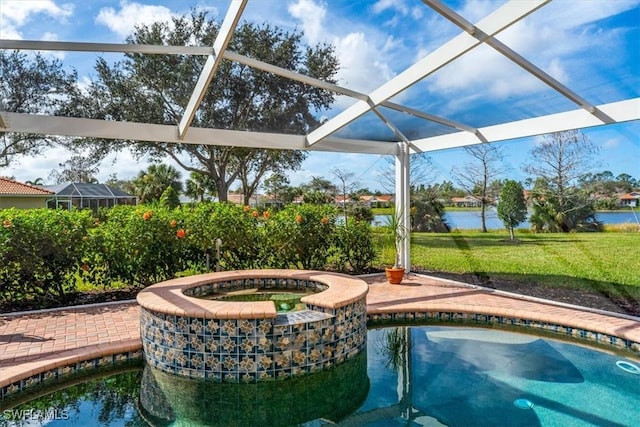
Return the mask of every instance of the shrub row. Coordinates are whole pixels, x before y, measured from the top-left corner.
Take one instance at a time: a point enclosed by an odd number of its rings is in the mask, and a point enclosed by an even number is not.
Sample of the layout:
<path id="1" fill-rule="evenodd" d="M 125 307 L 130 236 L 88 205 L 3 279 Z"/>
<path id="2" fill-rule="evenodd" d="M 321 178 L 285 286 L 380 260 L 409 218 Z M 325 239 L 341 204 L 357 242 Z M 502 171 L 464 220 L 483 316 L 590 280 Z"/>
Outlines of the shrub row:
<path id="1" fill-rule="evenodd" d="M 331 269 L 358 272 L 365 270 L 375 257 L 369 222 L 350 220 L 345 224 L 336 224 L 336 211 L 333 207 L 312 205 L 289 206 L 277 212 L 265 211 L 223 203 L 203 203 L 189 208 L 170 209 L 162 206 L 120 206 L 102 211 L 95 219 L 89 211 L 37 210 L 0 210 L 0 301 L 38 300 L 44 306 L 61 301 L 82 282 L 107 288 L 114 282 L 136 286 L 144 286 L 181 275 L 198 273 L 216 269 L 277 268 Z"/>

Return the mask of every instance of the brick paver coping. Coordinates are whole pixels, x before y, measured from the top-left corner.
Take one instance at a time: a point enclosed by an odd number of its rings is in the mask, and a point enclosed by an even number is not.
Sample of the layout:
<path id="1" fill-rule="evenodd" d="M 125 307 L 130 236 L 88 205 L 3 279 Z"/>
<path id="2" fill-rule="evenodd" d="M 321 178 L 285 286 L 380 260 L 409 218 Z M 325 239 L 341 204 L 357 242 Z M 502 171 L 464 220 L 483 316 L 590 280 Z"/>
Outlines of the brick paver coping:
<path id="1" fill-rule="evenodd" d="M 139 306 L 134 302 L 125 302 L 15 314 L 0 315 L 0 388 L 33 375 L 80 361 L 123 352 L 140 350 L 141 346 L 139 328 Z M 367 296 L 367 310 L 370 317 L 382 314 L 428 312 L 463 312 L 512 317 L 559 324 L 615 336 L 635 343 L 634 351 L 640 355 L 640 318 L 590 310 L 501 292 L 420 275 L 410 274 L 401 285 L 388 285 L 382 275 L 363 277 L 370 284 Z"/>
<path id="2" fill-rule="evenodd" d="M 273 287 L 278 288 L 276 280 L 300 282 L 308 282 L 321 285 L 324 290 L 301 298 L 302 303 L 329 308 L 339 308 L 361 299 L 368 293 L 368 286 L 362 280 L 348 275 L 313 271 L 264 269 L 266 270 L 247 270 L 212 273 L 170 280 L 147 287 L 138 294 L 137 301 L 143 308 L 156 312 L 195 318 L 214 319 L 254 319 L 275 318 L 277 314 L 275 304 L 271 301 L 237 302 L 205 299 L 188 296 L 186 291 L 212 284 L 229 283 L 233 289 L 233 282 L 242 282 L 247 279 L 252 281 L 273 280 Z"/>

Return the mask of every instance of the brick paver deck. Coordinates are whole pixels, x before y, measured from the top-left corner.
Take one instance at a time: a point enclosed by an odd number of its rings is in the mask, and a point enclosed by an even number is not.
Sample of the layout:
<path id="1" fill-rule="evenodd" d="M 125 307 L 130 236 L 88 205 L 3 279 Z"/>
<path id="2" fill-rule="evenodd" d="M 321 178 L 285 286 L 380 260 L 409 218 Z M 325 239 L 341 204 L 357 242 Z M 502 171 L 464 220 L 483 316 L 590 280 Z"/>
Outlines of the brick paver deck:
<path id="1" fill-rule="evenodd" d="M 0 315 L 0 387 L 42 372 L 72 363 L 117 353 L 131 351 L 141 348 L 139 329 L 139 306 L 134 302 L 101 305 L 53 310 L 15 315 Z M 640 343 L 640 318 L 593 311 L 531 298 L 517 296 L 449 281 L 410 274 L 401 285 L 388 285 L 382 276 L 372 276 L 363 278 L 370 284 L 367 299 L 367 310 L 369 314 L 417 312 L 433 311 L 479 313 L 497 316 L 514 317 L 552 323 L 604 333 Z"/>

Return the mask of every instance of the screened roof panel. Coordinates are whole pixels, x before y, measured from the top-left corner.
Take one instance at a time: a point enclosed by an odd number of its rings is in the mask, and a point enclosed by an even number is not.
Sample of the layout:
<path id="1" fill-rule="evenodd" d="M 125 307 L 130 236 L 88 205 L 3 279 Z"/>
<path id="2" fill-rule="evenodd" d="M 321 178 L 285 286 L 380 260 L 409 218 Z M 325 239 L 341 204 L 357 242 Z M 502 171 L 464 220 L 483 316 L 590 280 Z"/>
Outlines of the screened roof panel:
<path id="1" fill-rule="evenodd" d="M 64 183 L 59 185 L 43 187 L 54 192 L 56 196 L 78 198 L 135 198 L 135 197 L 121 190 L 110 187 L 104 184 L 82 183 Z"/>
<path id="2" fill-rule="evenodd" d="M 338 99 L 330 109 L 316 112 L 323 124 L 298 137 L 279 135 L 280 128 L 262 127 L 271 134 L 261 134 L 242 127 L 231 129 L 205 129 L 190 121 L 190 114 L 201 114 L 199 100 L 210 92 L 206 77 L 194 87 L 190 102 L 176 107 L 184 113 L 178 126 L 175 122 L 127 124 L 96 121 L 0 113 L 0 125 L 8 131 L 123 139 L 216 144 L 237 144 L 250 147 L 341 150 L 368 152 L 387 151 L 377 143 L 401 140 L 392 128 L 425 146 L 443 147 L 478 142 L 490 135 L 488 142 L 536 135 L 546 132 L 640 119 L 640 51 L 634 48 L 640 38 L 640 2 L 633 0 L 576 2 L 543 0 L 482 2 L 432 0 L 395 2 L 364 0 L 331 2 L 327 7 L 315 2 L 274 2 L 236 0 L 216 2 L 209 10 L 218 12 L 222 35 L 231 36 L 237 23 L 244 20 L 272 25 L 291 31 L 305 28 L 305 41 L 311 45 L 325 42 L 333 44 L 341 67 L 334 86 L 243 57 L 227 49 L 223 36 L 216 40 L 217 57 L 335 91 Z M 84 58 L 84 67 L 99 55 L 110 61 L 123 57 L 121 52 L 148 48 L 121 44 L 119 40 L 96 40 L 88 32 L 83 45 L 63 42 L 31 42 L 0 39 L 0 49 L 56 50 L 64 61 Z M 196 46 L 188 53 L 200 55 L 202 61 L 216 62 L 211 46 Z M 186 50 L 167 47 L 160 53 L 170 55 Z M 344 144 L 341 138 L 354 139 L 353 144 Z M 391 123 L 385 125 L 374 109 Z M 209 77 L 215 81 L 215 64 Z M 352 18 L 357 9 L 359 18 Z"/>
<path id="3" fill-rule="evenodd" d="M 400 140 L 386 124 L 373 112 L 367 112 L 361 117 L 346 126 L 335 133 L 335 136 L 343 138 L 353 138 L 386 142 L 394 142 Z"/>

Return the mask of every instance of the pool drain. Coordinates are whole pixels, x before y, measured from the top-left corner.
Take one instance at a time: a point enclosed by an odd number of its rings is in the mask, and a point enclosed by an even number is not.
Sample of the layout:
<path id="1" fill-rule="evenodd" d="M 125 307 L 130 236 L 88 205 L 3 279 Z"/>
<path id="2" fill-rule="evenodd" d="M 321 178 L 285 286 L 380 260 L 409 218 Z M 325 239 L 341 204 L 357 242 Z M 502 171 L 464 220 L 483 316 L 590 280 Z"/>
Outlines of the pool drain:
<path id="1" fill-rule="evenodd" d="M 520 398 L 515 400 L 514 403 L 515 406 L 520 409 L 531 409 L 535 406 L 534 403 L 527 399 Z"/>
<path id="2" fill-rule="evenodd" d="M 640 367 L 630 362 L 624 361 L 617 361 L 616 364 L 618 367 L 626 372 L 637 375 L 640 374 Z"/>

